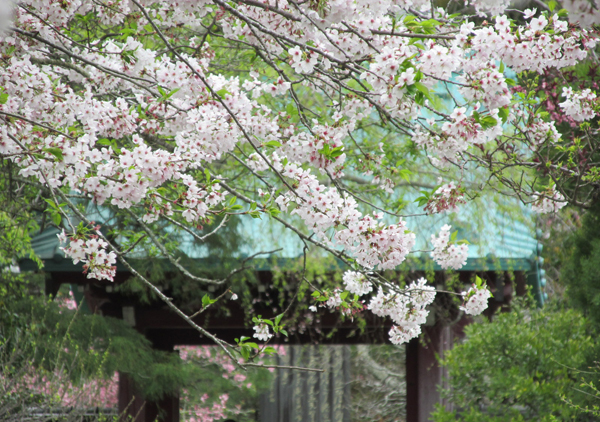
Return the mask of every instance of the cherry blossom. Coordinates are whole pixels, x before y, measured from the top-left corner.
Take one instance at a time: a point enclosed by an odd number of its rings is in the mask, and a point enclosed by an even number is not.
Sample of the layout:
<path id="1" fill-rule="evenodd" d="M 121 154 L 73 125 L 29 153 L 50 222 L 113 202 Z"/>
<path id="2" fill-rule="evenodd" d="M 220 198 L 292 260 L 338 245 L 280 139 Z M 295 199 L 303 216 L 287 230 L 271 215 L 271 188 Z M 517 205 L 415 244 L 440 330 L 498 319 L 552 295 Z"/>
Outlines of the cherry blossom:
<path id="1" fill-rule="evenodd" d="M 274 335 L 269 332 L 269 326 L 266 324 L 262 323 L 253 327 L 255 331 L 254 335 L 252 336 L 262 341 L 267 341 Z"/>
<path id="2" fill-rule="evenodd" d="M 450 182 L 440 186 L 429 199 L 425 207 L 425 210 L 431 213 L 450 212 L 455 212 L 459 211 L 458 205 L 466 203 L 464 196 L 461 191 L 460 186 L 457 186 L 455 182 Z M 443 180 L 439 179 L 440 183 Z"/>
<path id="3" fill-rule="evenodd" d="M 74 265 L 81 261 L 84 263 L 84 272 L 87 272 L 87 277 L 89 278 L 113 280 L 116 272 L 116 254 L 112 251 L 107 253 L 106 249 L 108 245 L 104 240 L 100 239 L 94 234 L 88 239 L 77 238 L 77 239 L 70 238 L 68 247 L 61 247 L 62 251 L 73 260 Z M 61 243 L 67 243 L 67 237 L 64 231 L 59 236 Z"/>
<path id="4" fill-rule="evenodd" d="M 564 87 L 562 96 L 566 97 L 565 101 L 559 104 L 567 116 L 568 116 L 579 122 L 592 119 L 597 115 L 593 107 L 596 105 L 596 94 L 587 89 L 577 93 L 573 91 L 573 89 L 569 87 Z"/>
<path id="5" fill-rule="evenodd" d="M 341 297 L 342 290 L 340 289 L 335 289 L 331 294 L 329 298 L 326 302 L 325 305 L 332 309 L 334 309 L 338 307 L 342 304 L 343 300 Z"/>
<path id="6" fill-rule="evenodd" d="M 451 234 L 450 233 L 451 225 L 444 225 L 441 229 L 439 236 L 431 235 L 431 239 L 434 249 L 431 253 L 432 258 L 444 269 L 459 269 L 466 264 L 468 253 L 468 244 L 451 244 L 450 241 Z"/>
<path id="7" fill-rule="evenodd" d="M 566 204 L 564 197 L 561 193 L 556 191 L 555 186 L 542 193 L 536 191 L 534 197 L 533 195 L 534 202 L 532 205 L 532 211 L 542 214 L 556 212 L 563 208 Z"/>
<path id="8" fill-rule="evenodd" d="M 491 292 L 484 287 L 482 288 L 474 285 L 467 292 L 463 292 L 462 294 L 465 301 L 464 305 L 459 308 L 467 314 L 472 315 L 478 315 L 486 309 L 488 305 L 488 300 L 491 296 Z"/>
<path id="9" fill-rule="evenodd" d="M 372 299 L 367 308 L 375 314 L 379 316 L 390 316 L 396 325 L 390 331 L 390 340 L 395 344 L 406 342 L 412 338 L 416 337 L 420 334 L 421 330 L 420 326 L 425 322 L 429 313 L 426 307 L 432 303 L 435 298 L 435 290 L 432 286 L 428 286 L 427 281 L 423 278 L 412 283 L 400 292 L 391 292 L 386 295 L 380 287 L 377 295 Z"/>
<path id="10" fill-rule="evenodd" d="M 372 284 L 368 281 L 364 275 L 355 271 L 346 271 L 343 276 L 343 281 L 346 288 L 349 292 L 355 294 L 359 296 L 365 295 L 373 290 Z"/>
<path id="11" fill-rule="evenodd" d="M 509 1 L 472 0 L 462 4 L 486 20 L 451 14 L 450 9 L 432 8 L 430 1 L 344 0 L 325 2 L 186 0 L 174 3 L 154 0 L 117 2 L 26 0 L 15 9 L 11 28 L 0 35 L 0 155 L 18 169 L 20 179 L 44 188 L 58 221 L 63 252 L 75 263 L 82 262 L 89 278 L 114 280 L 117 256 L 127 267 L 131 232 L 121 231 L 109 239 L 100 230 L 80 229 L 89 225 L 83 202 L 142 229 L 145 245 L 194 278 L 166 245 L 182 233 L 205 241 L 198 231 L 213 224 L 221 216 L 248 216 L 267 219 L 306 245 L 336 256 L 351 268 L 342 278 L 347 292 L 361 296 L 378 290 L 367 306 L 377 315 L 393 317 L 392 341 L 399 343 L 418 335 L 434 296 L 424 280 L 402 288 L 373 279 L 371 271 L 397 269 L 414 250 L 418 231 L 427 215 L 407 216 L 405 185 L 436 186 L 426 194 L 425 213 L 458 212 L 470 196 L 465 182 L 475 179 L 490 180 L 512 166 L 528 180 L 503 176 L 499 181 L 539 212 L 558 211 L 569 199 L 567 189 L 535 191 L 531 172 L 561 171 L 541 161 L 545 153 L 563 142 L 552 120 L 540 110 L 544 102 L 526 82 L 550 71 L 557 72 L 586 60 L 597 43 L 596 30 L 588 28 L 598 15 L 586 2 L 564 1 L 570 15 L 532 9 L 516 20 L 503 13 Z M 564 86 L 564 101 L 557 107 L 572 122 L 583 122 L 597 116 L 597 87 L 582 88 Z M 447 224 L 437 236 L 432 234 L 432 258 L 444 269 L 457 269 L 466 263 L 468 246 L 452 242 Z M 359 308 L 346 307 L 342 289 L 332 291 L 322 305 L 350 314 Z M 254 326 L 255 337 L 266 342 L 272 335 L 265 323 Z M 84 21 L 102 23 L 91 32 L 81 30 Z M 434 182 L 440 175 L 451 182 Z"/>

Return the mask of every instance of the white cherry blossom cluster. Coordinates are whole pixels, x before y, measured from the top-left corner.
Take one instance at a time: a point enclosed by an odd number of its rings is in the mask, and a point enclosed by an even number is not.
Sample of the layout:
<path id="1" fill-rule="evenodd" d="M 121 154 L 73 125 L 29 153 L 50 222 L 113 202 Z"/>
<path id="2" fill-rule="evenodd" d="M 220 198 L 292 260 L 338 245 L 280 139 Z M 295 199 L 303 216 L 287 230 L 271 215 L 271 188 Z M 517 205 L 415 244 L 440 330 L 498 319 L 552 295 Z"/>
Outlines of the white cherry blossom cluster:
<path id="1" fill-rule="evenodd" d="M 558 34 L 551 36 L 546 33 L 536 36 L 539 31 L 544 31 L 550 22 L 543 16 L 531 20 L 526 30 L 519 28 L 517 33 L 514 33 L 510 26 L 510 21 L 504 16 L 497 16 L 495 27 L 488 26 L 480 29 L 473 29 L 473 22 L 463 24 L 460 35 L 457 40 L 471 43 L 473 54 L 468 59 L 482 61 L 492 59 L 500 60 L 516 72 L 527 70 L 538 72 L 550 67 L 561 68 L 573 65 L 584 58 L 587 54 L 585 50 L 581 48 L 581 43 L 592 48 L 596 43 L 596 39 L 592 37 L 584 30 L 577 34 L 563 36 Z M 554 15 L 552 21 L 559 21 L 558 15 Z M 467 36 L 472 33 L 472 38 Z"/>
<path id="2" fill-rule="evenodd" d="M 474 6 L 476 11 L 479 16 L 486 16 L 487 14 L 496 15 L 501 13 L 508 7 L 511 2 L 510 0 L 470 0 L 467 4 Z"/>
<path id="3" fill-rule="evenodd" d="M 541 214 L 554 213 L 558 211 L 562 208 L 567 204 L 564 197 L 560 192 L 556 191 L 555 185 L 553 187 L 546 191 L 542 193 L 536 191 L 536 193 L 533 197 L 532 210 L 537 213 Z"/>
<path id="4" fill-rule="evenodd" d="M 468 244 L 450 244 L 450 225 L 444 225 L 441 229 L 439 236 L 431 235 L 431 241 L 435 249 L 431 253 L 432 258 L 440 265 L 442 269 L 459 269 L 466 264 L 468 253 Z"/>
<path id="5" fill-rule="evenodd" d="M 298 184 L 294 192 L 288 192 L 275 200 L 285 211 L 290 203 L 294 202 L 297 206 L 290 212 L 300 216 L 308 227 L 321 239 L 325 242 L 330 242 L 326 232 L 330 229 L 338 227 L 334 236 L 335 241 L 351 252 L 361 266 L 371 269 L 377 266 L 382 269 L 394 268 L 403 262 L 415 243 L 415 234 L 407 230 L 405 222 L 401 220 L 396 224 L 387 226 L 378 221 L 382 216 L 364 216 L 358 211 L 356 200 L 350 196 L 342 196 L 338 190 L 324 186 L 308 170 L 304 170 L 291 162 L 282 167 L 284 176 L 294 179 Z"/>
<path id="6" fill-rule="evenodd" d="M 409 58 L 416 52 L 407 44 L 402 44 L 395 48 L 385 46 L 380 53 L 376 55 L 372 63 L 369 67 L 369 71 L 361 73 L 361 78 L 365 79 L 373 88 L 373 94 L 378 96 L 379 103 L 386 107 L 392 114 L 400 118 L 416 118 L 417 112 L 414 102 L 404 98 L 407 91 L 408 87 L 416 82 L 416 73 L 415 68 L 406 65 L 410 63 Z"/>
<path id="7" fill-rule="evenodd" d="M 314 52 L 304 52 L 297 46 L 288 50 L 290 58 L 291 65 L 296 72 L 301 73 L 311 73 L 314 67 L 317 63 L 319 55 Z"/>
<path id="8" fill-rule="evenodd" d="M 66 256 L 72 259 L 74 264 L 82 261 L 84 265 L 84 272 L 87 273 L 87 278 L 102 279 L 113 280 L 116 272 L 116 254 L 112 251 L 107 253 L 106 251 L 108 244 L 96 235 L 91 235 L 89 239 L 79 238 L 69 238 L 63 230 L 58 236 L 61 244 L 68 244 L 68 246 L 59 248 L 64 252 Z"/>
<path id="9" fill-rule="evenodd" d="M 459 308 L 467 314 L 476 316 L 480 314 L 487 308 L 488 304 L 488 300 L 491 296 L 491 292 L 484 286 L 480 287 L 474 285 L 466 292 L 462 292 L 463 300 L 466 302 Z"/>
<path id="10" fill-rule="evenodd" d="M 570 87 L 563 87 L 562 96 L 567 99 L 559 105 L 567 116 L 578 122 L 589 120 L 595 117 L 596 113 L 594 109 L 597 105 L 596 94 L 589 89 L 586 89 L 580 92 L 576 92 Z"/>
<path id="11" fill-rule="evenodd" d="M 253 79 L 247 79 L 242 85 L 245 90 L 252 93 L 252 97 L 255 98 L 259 97 L 263 92 L 274 96 L 284 95 L 290 88 L 291 84 L 280 77 L 272 83 L 266 83 L 259 80 L 260 75 L 254 71 L 250 71 L 249 76 Z"/>
<path id="12" fill-rule="evenodd" d="M 350 293 L 355 294 L 359 296 L 365 295 L 373 290 L 373 286 L 364 275 L 358 272 L 354 271 L 346 271 L 343 276 L 343 281 L 346 288 Z"/>
<path id="13" fill-rule="evenodd" d="M 332 0 L 325 2 L 186 0 L 175 2 L 143 0 L 143 14 L 134 2 L 24 0 L 15 11 L 13 32 L 0 35 L 0 119 L 0 151 L 20 169 L 20 177 L 31 177 L 53 189 L 71 190 L 113 210 L 134 209 L 147 224 L 166 216 L 192 228 L 223 209 L 227 193 L 235 190 L 236 179 L 210 175 L 209 169 L 234 167 L 269 185 L 269 192 L 282 191 L 274 200 L 286 214 L 299 216 L 321 245 L 339 247 L 365 269 L 392 269 L 403 262 L 415 245 L 415 236 L 400 217 L 396 224 L 387 224 L 380 213 L 371 211 L 336 183 L 350 171 L 361 173 L 392 195 L 396 180 L 384 171 L 386 155 L 380 145 L 363 152 L 364 123 L 383 122 L 412 135 L 417 148 L 426 149 L 434 165 L 464 164 L 463 158 L 503 136 L 503 125 L 519 125 L 531 148 L 560 139 L 554 124 L 533 115 L 525 125 L 508 106 L 515 100 L 503 68 L 515 73 L 569 67 L 584 59 L 597 40 L 590 30 L 574 28 L 557 15 L 528 10 L 524 12 L 525 25 L 499 15 L 478 26 L 466 18 L 455 25 L 443 10 L 431 10 L 428 0 Z M 417 337 L 436 293 L 421 279 L 400 291 L 378 292 L 368 306 L 375 313 L 395 320 L 390 335 L 395 344 Z M 63 250 L 75 262 L 83 261 L 90 277 L 113 279 L 116 256 L 100 238 L 74 236 Z M 108 35 L 85 43 L 69 39 L 69 25 L 88 13 L 105 26 L 131 22 L 130 37 Z M 433 241 L 432 257 L 444 268 L 458 269 L 466 262 L 468 247 L 450 242 L 450 226 L 445 226 Z M 237 76 L 215 73 L 223 66 L 222 47 L 236 44 L 257 52 L 255 70 Z M 578 93 L 566 89 L 562 109 L 577 122 L 595 117 L 596 94 L 589 90 Z M 455 210 L 465 197 L 452 181 L 435 190 L 427 211 Z M 554 190 L 535 195 L 534 211 L 555 211 L 565 204 L 562 195 Z M 372 292 L 372 284 L 358 272 L 347 271 L 343 278 L 346 290 L 359 296 Z M 481 312 L 490 292 L 479 288 L 465 293 L 465 312 Z M 501 14 L 508 1 L 472 0 L 477 13 Z M 222 29 L 225 38 L 216 42 L 199 35 L 209 18 Z M 343 291 L 336 288 L 324 303 L 329 308 L 343 308 Z M 442 90 L 454 99 L 447 112 L 432 106 Z M 272 336 L 266 323 L 254 326 L 255 337 L 266 342 Z M 431 26 L 410 8 L 426 11 L 440 20 Z M 584 14 L 594 15 L 575 0 L 564 3 Z M 184 45 L 171 34 L 194 33 Z M 176 45 L 173 49 L 158 37 L 159 30 Z M 319 105 L 299 104 L 305 97 Z M 239 188 L 246 192 L 251 183 L 242 182 Z"/>
<path id="14" fill-rule="evenodd" d="M 496 109 L 509 106 L 512 96 L 508 88 L 504 75 L 500 73 L 496 65 L 493 61 L 487 62 L 479 60 L 467 60 L 463 62 L 463 75 L 458 79 L 466 85 L 459 89 L 466 99 L 476 103 L 480 102 L 490 111 Z"/>
<path id="15" fill-rule="evenodd" d="M 569 13 L 568 18 L 570 22 L 577 23 L 584 27 L 589 27 L 600 22 L 600 3 L 596 0 L 565 0 L 560 3 Z"/>
<path id="16" fill-rule="evenodd" d="M 343 175 L 342 169 L 347 155 L 342 150 L 344 145 L 343 140 L 354 127 L 354 123 L 341 124 L 336 127 L 328 125 L 323 125 L 314 120 L 310 133 L 304 132 L 298 132 L 290 136 L 282 149 L 288 159 L 296 163 L 309 163 L 316 168 L 322 173 L 329 172 L 333 177 L 338 178 Z M 331 154 L 327 155 L 326 151 L 333 151 L 339 148 L 339 154 L 337 151 L 334 158 Z M 288 133 L 295 129 L 293 126 L 288 128 Z"/>
<path id="17" fill-rule="evenodd" d="M 427 48 L 418 54 L 417 58 L 419 65 L 419 69 L 431 76 L 437 78 L 449 80 L 452 76 L 452 72 L 456 71 L 460 67 L 462 59 L 462 51 L 456 46 L 447 47 L 433 42 L 426 43 Z M 426 78 L 422 81 L 430 85 L 434 84 L 434 79 Z"/>
<path id="18" fill-rule="evenodd" d="M 402 344 L 418 336 L 421 332 L 421 325 L 425 323 L 429 314 L 428 306 L 433 302 L 436 296 L 435 288 L 428 285 L 426 278 L 420 278 L 403 289 L 387 286 L 388 293 L 380 286 L 376 295 L 371 297 L 370 301 L 366 308 L 378 316 L 391 318 L 395 324 L 389 332 L 391 343 L 396 344 Z M 372 284 L 361 274 L 354 271 L 346 271 L 343 278 L 347 290 L 345 294 L 341 289 L 337 288 L 327 296 L 327 301 L 324 297 L 320 306 L 332 309 L 339 309 L 345 314 L 352 313 L 344 298 L 349 293 L 360 295 L 372 292 Z M 477 283 L 467 291 L 460 292 L 464 302 L 460 309 L 471 315 L 477 315 L 487 308 L 487 299 L 492 295 L 481 279 L 477 278 Z M 311 306 L 310 311 L 317 312 L 317 306 Z"/>
<path id="19" fill-rule="evenodd" d="M 253 328 L 255 332 L 252 337 L 254 337 L 261 341 L 267 341 L 274 336 L 271 334 L 269 329 L 269 325 L 265 324 L 266 323 L 262 323 L 258 325 L 255 325 Z"/>
<path id="20" fill-rule="evenodd" d="M 337 308 L 342 304 L 343 300 L 340 295 L 344 292 L 340 288 L 336 288 L 330 295 L 328 299 L 325 303 L 325 305 L 331 309 L 333 309 Z"/>
<path id="21" fill-rule="evenodd" d="M 452 212 L 456 212 L 459 210 L 458 205 L 466 203 L 463 193 L 460 189 L 460 185 L 456 185 L 454 181 L 441 185 L 429 199 L 425 208 L 426 211 L 430 213 Z M 441 177 L 439 181 L 441 182 Z"/>
<path id="22" fill-rule="evenodd" d="M 377 295 L 372 298 L 367 308 L 377 315 L 383 317 L 390 316 L 395 324 L 390 331 L 390 340 L 395 344 L 400 344 L 408 341 L 412 338 L 417 337 L 421 332 L 421 325 L 425 323 L 429 312 L 426 308 L 435 298 L 435 290 L 432 286 L 428 286 L 426 279 L 421 278 L 398 292 L 394 291 L 387 294 L 380 288 Z"/>
<path id="23" fill-rule="evenodd" d="M 561 137 L 560 133 L 557 130 L 553 122 L 547 122 L 540 120 L 536 120 L 524 130 L 527 136 L 531 143 L 535 146 L 547 142 L 551 143 L 558 142 Z"/>
<path id="24" fill-rule="evenodd" d="M 441 130 L 434 136 L 429 130 L 419 129 L 415 132 L 413 139 L 417 145 L 424 147 L 433 155 L 432 160 L 435 164 L 443 165 L 447 165 L 448 160 L 452 160 L 460 153 L 477 144 L 483 144 L 494 139 L 502 134 L 502 128 L 497 113 L 497 109 L 492 110 L 489 117 L 493 118 L 497 123 L 490 128 L 484 129 L 481 124 L 477 122 L 473 114 L 473 110 L 467 111 L 466 107 L 458 107 L 450 114 L 450 119 L 442 124 Z M 433 121 L 432 130 L 439 129 Z"/>

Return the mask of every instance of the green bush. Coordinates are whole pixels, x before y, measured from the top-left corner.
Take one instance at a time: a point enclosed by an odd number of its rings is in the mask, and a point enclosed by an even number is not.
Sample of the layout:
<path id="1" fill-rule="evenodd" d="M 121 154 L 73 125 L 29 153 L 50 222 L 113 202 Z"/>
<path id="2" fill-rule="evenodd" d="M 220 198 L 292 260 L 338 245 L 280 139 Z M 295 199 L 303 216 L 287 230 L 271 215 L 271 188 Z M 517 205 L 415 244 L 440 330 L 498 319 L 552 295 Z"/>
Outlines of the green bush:
<path id="1" fill-rule="evenodd" d="M 597 345 L 588 320 L 575 310 L 549 308 L 541 310 L 533 310 L 517 307 L 510 312 L 495 316 L 493 322 L 485 321 L 469 325 L 466 329 L 466 340 L 447 353 L 443 361 L 449 373 L 449 388 L 441 392 L 453 405 L 453 409 L 449 410 L 439 406 L 433 416 L 434 422 L 464 421 L 468 422 L 490 421 L 494 422 L 515 421 L 580 421 L 591 420 L 588 415 L 578 411 L 573 404 L 584 406 L 593 402 L 594 398 L 579 389 L 584 377 L 594 377 L 586 369 L 597 355 Z"/>

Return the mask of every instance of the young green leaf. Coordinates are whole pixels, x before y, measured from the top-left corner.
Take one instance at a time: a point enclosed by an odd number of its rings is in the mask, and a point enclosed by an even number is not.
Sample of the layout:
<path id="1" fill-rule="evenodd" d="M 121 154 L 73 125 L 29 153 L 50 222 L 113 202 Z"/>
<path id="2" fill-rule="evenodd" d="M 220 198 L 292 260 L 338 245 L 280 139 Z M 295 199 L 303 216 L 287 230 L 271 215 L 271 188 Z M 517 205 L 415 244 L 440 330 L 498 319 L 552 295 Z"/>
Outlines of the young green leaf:
<path id="1" fill-rule="evenodd" d="M 56 157 L 58 161 L 63 161 L 64 157 L 63 158 L 63 153 L 61 149 L 56 147 L 47 147 L 49 148 L 45 148 L 42 150 L 51 154 Z"/>

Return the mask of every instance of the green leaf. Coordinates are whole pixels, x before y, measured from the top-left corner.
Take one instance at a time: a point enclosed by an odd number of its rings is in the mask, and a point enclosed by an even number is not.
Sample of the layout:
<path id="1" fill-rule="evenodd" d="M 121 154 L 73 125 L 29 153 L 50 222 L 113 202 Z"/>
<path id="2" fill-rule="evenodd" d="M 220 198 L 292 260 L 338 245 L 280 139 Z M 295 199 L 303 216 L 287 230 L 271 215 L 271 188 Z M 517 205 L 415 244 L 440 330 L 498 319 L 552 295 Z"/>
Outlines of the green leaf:
<path id="1" fill-rule="evenodd" d="M 210 173 L 208 169 L 205 169 L 204 172 L 206 179 L 206 183 L 208 184 L 210 183 L 211 177 Z"/>
<path id="2" fill-rule="evenodd" d="M 230 94 L 227 89 L 224 88 L 220 90 L 215 93 L 220 97 L 223 98 L 227 95 L 231 95 Z"/>
<path id="3" fill-rule="evenodd" d="M 288 104 L 286 107 L 286 111 L 290 116 L 294 116 L 298 114 L 298 112 L 296 108 L 293 103 L 288 103 Z"/>
<path id="4" fill-rule="evenodd" d="M 203 307 L 206 307 L 216 302 L 216 299 L 211 299 L 209 295 L 207 294 L 205 294 L 202 299 L 202 303 Z"/>
<path id="5" fill-rule="evenodd" d="M 407 182 L 411 181 L 410 180 L 410 176 L 412 173 L 410 170 L 406 169 L 402 169 L 398 171 L 398 176 L 405 180 Z"/>
<path id="6" fill-rule="evenodd" d="M 548 7 L 550 11 L 552 13 L 558 4 L 556 0 L 552 0 L 548 2 Z"/>
<path id="7" fill-rule="evenodd" d="M 62 219 L 61 214 L 57 213 L 53 213 L 52 216 L 52 220 L 55 225 L 59 227 L 60 227 L 61 221 Z"/>
<path id="8" fill-rule="evenodd" d="M 277 315 L 274 322 L 275 322 L 275 326 L 279 326 L 281 320 L 283 316 L 283 314 L 278 314 L 280 315 Z"/>
<path id="9" fill-rule="evenodd" d="M 483 129 L 487 129 L 491 127 L 493 127 L 497 125 L 497 120 L 494 118 L 490 116 L 481 116 L 478 112 L 474 111 L 472 115 L 476 122 L 477 122 L 481 125 Z"/>
<path id="10" fill-rule="evenodd" d="M 44 198 L 44 202 L 45 201 L 54 209 L 58 210 L 58 207 L 53 200 L 46 198 Z"/>
<path id="11" fill-rule="evenodd" d="M 333 149 L 330 154 L 330 157 L 335 158 L 339 157 L 340 156 L 344 153 L 343 148 L 345 147 L 341 146 Z"/>
<path id="12" fill-rule="evenodd" d="M 413 202 L 418 202 L 418 206 L 421 207 L 427 204 L 430 201 L 425 197 L 422 196 L 418 198 Z"/>
<path id="13" fill-rule="evenodd" d="M 174 95 L 174 94 L 180 90 L 180 88 L 177 88 L 173 90 L 168 93 L 165 97 L 165 99 L 167 99 Z"/>
<path id="14" fill-rule="evenodd" d="M 419 82 L 415 82 L 414 84 L 415 88 L 421 92 L 425 97 L 431 101 L 432 100 L 429 89 L 426 86 Z"/>
<path id="15" fill-rule="evenodd" d="M 270 355 L 276 355 L 277 353 L 276 349 L 270 346 L 268 346 L 263 349 L 263 353 Z"/>
<path id="16" fill-rule="evenodd" d="M 414 100 L 418 105 L 423 106 L 424 104 L 424 97 L 423 93 L 419 92 L 418 91 L 415 95 Z"/>
<path id="17" fill-rule="evenodd" d="M 7 93 L 3 93 L 1 94 L 0 95 L 0 104 L 4 104 L 7 102 L 9 95 Z"/>
<path id="18" fill-rule="evenodd" d="M 251 350 L 250 348 L 245 346 L 246 345 L 242 345 L 241 348 L 240 352 L 243 358 L 247 360 L 248 358 L 249 360 Z"/>
<path id="19" fill-rule="evenodd" d="M 330 154 L 330 148 L 329 144 L 325 143 L 322 149 L 318 151 L 321 154 L 327 156 Z"/>
<path id="20" fill-rule="evenodd" d="M 502 107 L 504 108 L 500 108 L 498 114 L 504 124 L 507 120 L 509 115 L 509 111 L 508 107 Z"/>
<path id="21" fill-rule="evenodd" d="M 409 41 L 409 45 L 413 45 L 419 49 L 421 50 L 425 50 L 426 48 L 418 38 L 413 38 Z"/>
<path id="22" fill-rule="evenodd" d="M 61 149 L 56 147 L 47 147 L 49 148 L 45 148 L 42 150 L 51 154 L 56 157 L 58 161 L 63 161 L 64 157 L 63 158 L 63 153 Z"/>
<path id="23" fill-rule="evenodd" d="M 403 21 L 405 25 L 414 22 L 416 19 L 417 18 L 413 15 L 408 15 L 404 17 Z"/>
<path id="24" fill-rule="evenodd" d="M 429 20 L 422 21 L 421 24 L 423 26 L 429 26 L 433 27 L 441 25 L 441 22 L 438 21 L 434 19 L 427 19 Z"/>
<path id="25" fill-rule="evenodd" d="M 311 295 L 313 297 L 320 297 L 321 295 L 322 294 L 318 291 L 314 291 Z"/>
<path id="26" fill-rule="evenodd" d="M 283 330 L 280 330 L 281 333 L 287 337 L 288 337 L 288 335 L 287 331 L 282 329 Z"/>
<path id="27" fill-rule="evenodd" d="M 268 147 L 273 147 L 277 148 L 282 146 L 282 144 L 280 142 L 273 140 L 265 143 L 264 145 Z"/>

